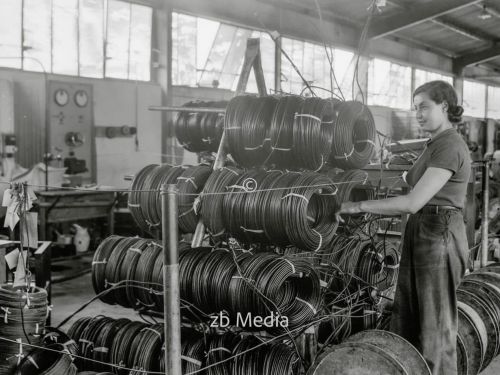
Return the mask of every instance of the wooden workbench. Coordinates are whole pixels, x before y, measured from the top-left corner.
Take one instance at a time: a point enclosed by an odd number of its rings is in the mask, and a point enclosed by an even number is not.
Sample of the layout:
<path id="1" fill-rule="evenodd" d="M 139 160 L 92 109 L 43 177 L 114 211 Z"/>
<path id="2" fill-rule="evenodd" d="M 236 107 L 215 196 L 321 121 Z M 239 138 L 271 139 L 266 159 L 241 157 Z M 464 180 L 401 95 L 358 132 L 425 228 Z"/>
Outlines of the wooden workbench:
<path id="1" fill-rule="evenodd" d="M 38 199 L 33 203 L 38 206 L 39 214 L 39 238 L 42 242 L 51 236 L 47 231 L 49 224 L 68 222 L 76 222 L 80 220 L 84 220 L 100 218 L 106 218 L 110 235 L 114 233 L 114 207 L 117 200 L 114 192 L 104 191 L 49 190 L 47 191 L 35 191 Z"/>

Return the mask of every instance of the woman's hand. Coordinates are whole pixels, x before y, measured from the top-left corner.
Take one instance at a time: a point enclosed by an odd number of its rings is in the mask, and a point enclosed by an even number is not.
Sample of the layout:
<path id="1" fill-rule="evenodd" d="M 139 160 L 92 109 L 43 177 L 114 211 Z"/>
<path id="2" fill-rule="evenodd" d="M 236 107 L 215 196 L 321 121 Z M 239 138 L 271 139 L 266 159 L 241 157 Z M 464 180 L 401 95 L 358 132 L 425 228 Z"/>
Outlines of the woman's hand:
<path id="1" fill-rule="evenodd" d="M 340 209 L 338 209 L 335 213 L 336 220 L 343 223 L 344 221 L 340 215 L 341 214 L 356 214 L 361 212 L 360 202 L 343 202 L 341 205 Z"/>

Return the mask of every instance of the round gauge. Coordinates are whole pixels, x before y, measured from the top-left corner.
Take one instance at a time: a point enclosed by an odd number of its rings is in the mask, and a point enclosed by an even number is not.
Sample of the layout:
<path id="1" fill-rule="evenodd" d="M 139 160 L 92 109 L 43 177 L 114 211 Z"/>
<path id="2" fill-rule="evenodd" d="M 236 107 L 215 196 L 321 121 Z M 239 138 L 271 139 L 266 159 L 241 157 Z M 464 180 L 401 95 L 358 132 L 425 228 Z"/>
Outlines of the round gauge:
<path id="1" fill-rule="evenodd" d="M 68 103 L 69 99 L 69 95 L 67 91 L 63 89 L 57 89 L 54 94 L 54 100 L 56 104 L 62 107 L 63 106 L 64 106 Z"/>
<path id="2" fill-rule="evenodd" d="M 79 90 L 75 93 L 74 100 L 76 105 L 80 107 L 85 107 L 88 103 L 88 94 L 83 90 Z"/>

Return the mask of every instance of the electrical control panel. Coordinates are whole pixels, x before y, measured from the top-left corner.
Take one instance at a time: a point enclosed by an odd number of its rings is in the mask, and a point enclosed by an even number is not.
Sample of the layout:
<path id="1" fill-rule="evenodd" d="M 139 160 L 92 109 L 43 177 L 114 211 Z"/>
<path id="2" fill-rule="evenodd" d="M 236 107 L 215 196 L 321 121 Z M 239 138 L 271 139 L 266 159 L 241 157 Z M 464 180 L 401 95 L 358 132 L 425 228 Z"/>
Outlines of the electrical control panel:
<path id="1" fill-rule="evenodd" d="M 84 182 L 95 182 L 95 139 L 93 125 L 93 113 L 92 86 L 87 84 L 73 83 L 58 81 L 50 81 L 49 84 L 47 101 L 48 105 L 49 141 L 49 147 L 48 152 L 53 155 L 60 154 L 63 159 L 73 160 L 78 159 L 80 165 L 85 165 L 85 168 L 79 168 L 77 171 L 81 176 Z"/>

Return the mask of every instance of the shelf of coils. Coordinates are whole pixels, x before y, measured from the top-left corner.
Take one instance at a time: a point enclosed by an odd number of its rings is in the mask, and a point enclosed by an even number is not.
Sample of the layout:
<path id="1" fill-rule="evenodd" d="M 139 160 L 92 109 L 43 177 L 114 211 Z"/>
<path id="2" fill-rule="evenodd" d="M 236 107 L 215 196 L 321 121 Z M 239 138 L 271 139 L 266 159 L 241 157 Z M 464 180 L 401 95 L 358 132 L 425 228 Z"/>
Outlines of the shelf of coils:
<path id="1" fill-rule="evenodd" d="M 103 302 L 124 306 L 154 316 L 163 313 L 163 255 L 157 232 L 162 223 L 160 188 L 163 184 L 176 184 L 178 191 L 178 225 L 181 235 L 193 235 L 200 221 L 205 227 L 204 243 L 196 247 L 181 239 L 179 251 L 182 328 L 182 364 L 184 372 L 204 370 L 208 374 L 288 374 L 305 373 L 317 357 L 356 332 L 380 327 L 384 323 L 386 297 L 393 291 L 399 263 L 398 245 L 370 235 L 373 218 L 359 215 L 340 225 L 333 214 L 343 201 L 375 198 L 375 191 L 362 170 L 374 152 L 375 126 L 370 110 L 362 103 L 312 97 L 239 95 L 227 102 L 188 102 L 175 120 L 175 131 L 179 142 L 187 151 L 207 154 L 219 150 L 221 139 L 226 156 L 224 166 L 215 169 L 212 161 L 195 165 L 148 165 L 136 173 L 130 189 L 128 204 L 137 226 L 152 238 L 131 238 L 112 236 L 104 240 L 95 253 L 92 277 L 94 289 Z M 70 328 L 70 336 L 77 342 L 82 341 L 84 357 L 99 357 L 104 362 L 135 370 L 164 371 L 162 353 L 163 325 L 116 321 L 103 317 L 81 318 Z M 94 362 L 82 361 L 83 369 L 89 371 L 111 371 L 113 366 L 102 367 Z M 298 349 L 306 331 L 314 336 L 309 352 Z M 96 352 L 84 344 L 105 341 L 107 350 Z M 103 326 L 108 328 L 109 340 L 99 336 Z"/>

